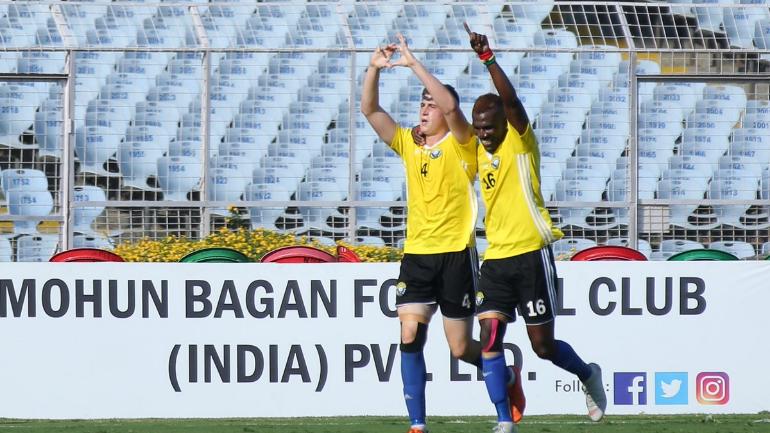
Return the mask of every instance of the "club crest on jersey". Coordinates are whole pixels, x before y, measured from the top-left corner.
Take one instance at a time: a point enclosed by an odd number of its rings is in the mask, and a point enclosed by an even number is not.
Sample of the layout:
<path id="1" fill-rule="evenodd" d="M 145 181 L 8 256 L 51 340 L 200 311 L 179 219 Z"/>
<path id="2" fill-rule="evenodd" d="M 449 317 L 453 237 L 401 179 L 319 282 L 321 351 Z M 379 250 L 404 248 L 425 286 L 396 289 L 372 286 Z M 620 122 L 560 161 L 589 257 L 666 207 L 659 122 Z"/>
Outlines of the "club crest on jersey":
<path id="1" fill-rule="evenodd" d="M 402 296 L 405 294 L 406 290 L 406 283 L 402 282 L 398 282 L 396 285 L 396 292 L 397 296 Z"/>
<path id="2" fill-rule="evenodd" d="M 484 293 L 480 291 L 476 292 L 476 298 L 475 302 L 477 306 L 480 306 L 484 303 L 485 297 Z"/>
<path id="3" fill-rule="evenodd" d="M 500 158 L 498 157 L 494 157 L 491 162 L 491 165 L 493 169 L 498 169 L 500 165 Z"/>
<path id="4" fill-rule="evenodd" d="M 430 155 L 431 159 L 435 159 L 439 158 L 442 154 L 442 153 L 441 149 L 437 149 L 432 151 L 431 150 Z"/>

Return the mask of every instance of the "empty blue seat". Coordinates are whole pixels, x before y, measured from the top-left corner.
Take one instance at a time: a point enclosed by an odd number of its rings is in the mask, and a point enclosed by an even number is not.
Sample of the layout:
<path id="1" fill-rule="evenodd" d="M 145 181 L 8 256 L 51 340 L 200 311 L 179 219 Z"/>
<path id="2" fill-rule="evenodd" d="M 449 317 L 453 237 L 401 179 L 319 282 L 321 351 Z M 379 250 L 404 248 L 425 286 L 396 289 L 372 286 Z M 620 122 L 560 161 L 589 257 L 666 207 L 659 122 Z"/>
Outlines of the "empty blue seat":
<path id="1" fill-rule="evenodd" d="M 94 206 L 73 206 L 72 216 L 73 220 L 73 232 L 87 234 L 91 235 L 95 233 L 91 225 L 95 220 L 105 209 L 105 205 L 98 205 Z M 104 190 L 98 186 L 85 185 L 73 187 L 73 202 L 103 202 L 108 199 Z"/>
<path id="2" fill-rule="evenodd" d="M 56 235 L 40 234 L 19 236 L 16 241 L 16 262 L 48 262 L 50 258 L 57 252 L 59 241 L 59 237 Z"/>
<path id="3" fill-rule="evenodd" d="M 37 232 L 37 226 L 40 220 L 35 218 L 49 215 L 53 209 L 54 204 L 53 197 L 48 190 L 12 189 L 7 191 L 6 196 L 8 204 L 8 214 L 14 216 L 31 217 L 28 219 L 13 221 L 14 232 L 20 234 L 28 234 Z"/>
<path id="4" fill-rule="evenodd" d="M 157 179 L 163 193 L 164 200 L 181 201 L 188 201 L 188 194 L 199 186 L 201 178 L 201 163 L 200 158 L 180 156 L 174 156 L 172 157 L 162 157 L 157 160 Z"/>

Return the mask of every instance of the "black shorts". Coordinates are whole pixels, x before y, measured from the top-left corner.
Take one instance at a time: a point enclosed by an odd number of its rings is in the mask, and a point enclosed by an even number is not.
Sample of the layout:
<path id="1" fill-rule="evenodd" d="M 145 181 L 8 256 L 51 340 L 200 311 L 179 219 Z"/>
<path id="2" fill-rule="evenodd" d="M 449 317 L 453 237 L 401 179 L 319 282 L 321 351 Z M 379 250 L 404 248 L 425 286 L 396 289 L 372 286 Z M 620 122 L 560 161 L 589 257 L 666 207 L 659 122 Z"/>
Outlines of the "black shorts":
<path id="1" fill-rule="evenodd" d="M 455 319 L 467 318 L 474 315 L 474 301 L 475 285 L 478 272 L 478 261 L 475 248 L 470 248 L 457 252 L 430 254 L 404 254 L 401 261 L 399 278 L 396 287 L 396 306 L 411 304 L 438 304 L 444 317 Z"/>
<path id="2" fill-rule="evenodd" d="M 556 304 L 556 287 L 557 277 L 553 255 L 549 245 L 542 249 L 507 258 L 485 260 L 481 266 L 479 288 L 476 297 L 476 306 L 477 314 L 488 312 L 497 312 L 509 317 L 513 322 L 516 317 L 516 308 L 529 326 L 553 321 Z"/>

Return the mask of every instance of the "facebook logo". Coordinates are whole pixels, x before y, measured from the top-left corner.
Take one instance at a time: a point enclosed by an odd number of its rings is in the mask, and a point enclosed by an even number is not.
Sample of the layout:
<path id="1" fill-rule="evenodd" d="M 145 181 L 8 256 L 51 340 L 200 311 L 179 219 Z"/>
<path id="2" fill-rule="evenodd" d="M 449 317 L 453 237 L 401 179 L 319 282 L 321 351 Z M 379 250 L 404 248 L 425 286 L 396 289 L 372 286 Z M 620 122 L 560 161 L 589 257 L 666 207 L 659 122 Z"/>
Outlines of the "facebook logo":
<path id="1" fill-rule="evenodd" d="M 647 405 L 647 384 L 645 372 L 616 372 L 614 375 L 614 405 Z"/>
<path id="2" fill-rule="evenodd" d="M 658 405 L 684 405 L 688 404 L 688 372 L 655 372 L 655 403 Z"/>

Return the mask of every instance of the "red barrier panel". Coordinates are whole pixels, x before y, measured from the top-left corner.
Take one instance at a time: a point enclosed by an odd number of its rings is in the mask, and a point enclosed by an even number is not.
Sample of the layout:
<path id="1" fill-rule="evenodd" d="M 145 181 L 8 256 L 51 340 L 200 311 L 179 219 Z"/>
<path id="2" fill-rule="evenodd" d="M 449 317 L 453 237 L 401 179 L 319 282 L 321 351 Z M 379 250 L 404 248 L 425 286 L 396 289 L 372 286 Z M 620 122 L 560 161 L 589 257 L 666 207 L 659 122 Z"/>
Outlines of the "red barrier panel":
<path id="1" fill-rule="evenodd" d="M 65 251 L 56 254 L 49 259 L 49 262 L 124 262 L 124 260 L 118 255 L 109 251 L 93 248 L 77 248 Z"/>
<path id="2" fill-rule="evenodd" d="M 580 251 L 571 257 L 570 261 L 647 261 L 647 258 L 640 252 L 634 249 L 622 246 L 615 246 L 603 245 L 588 248 Z"/>
<path id="3" fill-rule="evenodd" d="M 337 262 L 337 258 L 331 254 L 317 248 L 306 246 L 288 246 L 273 250 L 264 255 L 260 261 L 264 263 L 318 263 Z"/>

